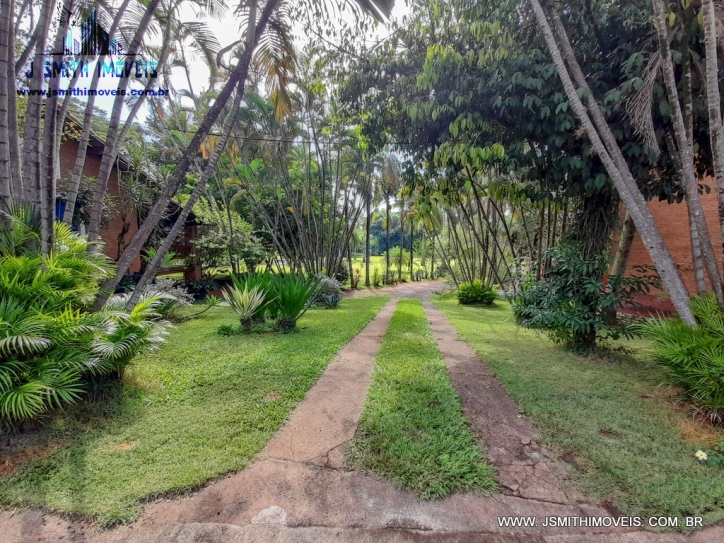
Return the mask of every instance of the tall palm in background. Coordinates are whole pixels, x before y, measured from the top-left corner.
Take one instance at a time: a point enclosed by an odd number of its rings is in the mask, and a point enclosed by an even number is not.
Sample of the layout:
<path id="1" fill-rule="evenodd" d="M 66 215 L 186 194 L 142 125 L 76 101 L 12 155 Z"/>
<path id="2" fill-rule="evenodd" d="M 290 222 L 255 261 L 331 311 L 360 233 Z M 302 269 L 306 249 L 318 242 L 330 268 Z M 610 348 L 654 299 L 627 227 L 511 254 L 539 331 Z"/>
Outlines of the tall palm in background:
<path id="1" fill-rule="evenodd" d="M 390 239 L 391 217 L 391 205 L 392 199 L 396 197 L 401 185 L 401 170 L 399 160 L 393 154 L 387 153 L 383 153 L 381 157 L 382 163 L 380 171 L 380 184 L 379 188 L 381 197 L 385 202 L 385 210 L 386 216 L 385 220 L 386 238 L 386 274 L 389 274 L 390 266 Z"/>

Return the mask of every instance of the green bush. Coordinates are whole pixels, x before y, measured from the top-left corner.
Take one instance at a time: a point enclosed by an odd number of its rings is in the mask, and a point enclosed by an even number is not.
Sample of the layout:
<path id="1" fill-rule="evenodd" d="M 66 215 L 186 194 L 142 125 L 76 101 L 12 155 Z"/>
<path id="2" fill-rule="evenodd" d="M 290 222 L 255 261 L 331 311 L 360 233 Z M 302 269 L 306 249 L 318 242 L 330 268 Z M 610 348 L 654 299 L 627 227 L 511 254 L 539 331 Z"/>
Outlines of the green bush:
<path id="1" fill-rule="evenodd" d="M 105 256 L 87 252 L 87 241 L 73 233 L 67 225 L 60 223 L 55 224 L 55 246 L 49 256 L 42 256 L 37 252 L 36 233 L 37 224 L 12 217 L 12 228 L 5 231 L 0 248 L 0 427 L 14 426 L 78 399 L 98 380 L 117 377 L 137 353 L 162 341 L 167 324 L 159 320 L 155 309 L 160 301 L 147 295 L 130 314 L 124 312 L 125 300 L 124 295 L 111 297 L 104 311 L 93 313 L 87 311 L 98 290 L 100 281 L 112 274 L 113 266 Z"/>
<path id="2" fill-rule="evenodd" d="M 593 258 L 588 258 L 573 244 L 564 244 L 550 250 L 551 265 L 546 270 L 545 276 L 539 281 L 530 280 L 521 284 L 519 291 L 510 297 L 514 314 L 523 326 L 546 330 L 553 341 L 585 349 L 595 348 L 597 341 L 622 337 L 631 337 L 636 332 L 633 328 L 617 321 L 616 312 L 618 307 L 635 305 L 632 297 L 639 292 L 648 292 L 650 283 L 640 278 L 605 277 L 604 273 L 607 268 L 607 255 L 603 254 Z"/>
<path id="3" fill-rule="evenodd" d="M 460 304 L 468 305 L 475 304 L 491 305 L 497 297 L 497 293 L 493 286 L 484 284 L 479 280 L 475 280 L 471 283 L 466 283 L 460 284 L 457 293 L 458 300 Z"/>
<path id="4" fill-rule="evenodd" d="M 714 422 L 721 423 L 724 419 L 724 312 L 719 308 L 713 295 L 691 299 L 691 307 L 698 324 L 696 329 L 677 319 L 653 319 L 637 325 L 639 331 L 654 342 L 655 358 L 664 368 L 669 382 L 682 389 L 685 396 L 693 402 L 701 412 Z"/>
<path id="5" fill-rule="evenodd" d="M 294 329 L 298 320 L 302 317 L 312 303 L 314 294 L 321 280 L 315 277 L 307 278 L 300 276 L 289 274 L 283 277 L 275 276 L 273 287 L 278 307 L 278 319 L 277 323 L 280 329 L 284 331 L 288 331 Z"/>

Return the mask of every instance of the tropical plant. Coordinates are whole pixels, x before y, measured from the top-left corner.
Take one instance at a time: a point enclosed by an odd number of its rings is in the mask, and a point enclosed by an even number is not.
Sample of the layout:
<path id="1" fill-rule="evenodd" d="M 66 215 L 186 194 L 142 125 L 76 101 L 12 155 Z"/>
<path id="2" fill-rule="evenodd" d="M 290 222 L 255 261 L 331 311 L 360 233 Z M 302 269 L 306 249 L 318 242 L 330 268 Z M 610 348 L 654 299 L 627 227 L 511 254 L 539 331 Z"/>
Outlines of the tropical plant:
<path id="1" fill-rule="evenodd" d="M 338 307 L 340 302 L 341 302 L 342 298 L 341 294 L 337 293 L 322 295 L 317 300 L 322 303 L 326 308 L 330 309 L 334 309 Z"/>
<path id="2" fill-rule="evenodd" d="M 382 283 L 382 279 L 379 270 L 377 266 L 375 266 L 373 270 L 372 277 L 372 285 L 376 288 L 380 287 Z"/>
<path id="3" fill-rule="evenodd" d="M 475 280 L 470 283 L 462 283 L 459 287 L 457 293 L 457 297 L 460 304 L 468 305 L 475 304 L 491 305 L 497 297 L 497 293 L 494 287 L 483 283 L 479 280 Z"/>
<path id="4" fill-rule="evenodd" d="M 224 298 L 238 315 L 244 331 L 250 332 L 254 314 L 265 307 L 265 303 L 266 293 L 257 286 L 249 288 L 246 284 L 242 290 L 235 286 L 225 290 L 222 293 Z"/>
<path id="5" fill-rule="evenodd" d="M 293 330 L 296 326 L 297 321 L 301 318 L 310 306 L 314 295 L 321 280 L 315 277 L 305 278 L 301 276 L 289 274 L 282 277 L 277 276 L 277 280 L 274 282 L 273 287 L 277 298 L 278 308 L 278 319 L 277 324 L 280 329 L 284 331 L 288 331 Z"/>
<path id="6" fill-rule="evenodd" d="M 87 312 L 97 293 L 99 283 L 113 272 L 113 267 L 108 258 L 88 250 L 88 242 L 76 234 L 65 223 L 55 223 L 55 247 L 43 257 L 33 241 L 38 235 L 38 224 L 13 216 L 15 242 L 5 245 L 0 253 L 0 426 L 16 425 L 77 400 L 95 383 L 118 377 L 136 354 L 163 341 L 167 323 L 161 320 L 156 310 L 160 302 L 156 296 L 147 296 L 131 314 L 120 310 L 123 297 L 112 297 L 107 307 L 96 313 Z"/>
<path id="7" fill-rule="evenodd" d="M 541 281 L 532 279 L 521 283 L 519 291 L 510 297 L 514 314 L 524 326 L 546 330 L 553 341 L 585 349 L 593 349 L 598 341 L 609 338 L 630 337 L 635 334 L 635 329 L 616 320 L 616 308 L 635 305 L 634 294 L 649 292 L 650 285 L 647 280 L 635 277 L 605 276 L 603 271 L 607 268 L 607 254 L 601 254 L 594 257 L 586 257 L 578 246 L 572 244 L 564 244 L 550 250 L 548 254 L 552 262 Z"/>
<path id="8" fill-rule="evenodd" d="M 278 310 L 278 306 L 276 297 L 273 286 L 277 280 L 277 276 L 266 272 L 261 273 L 257 272 L 250 272 L 240 276 L 231 275 L 233 287 L 240 290 L 255 288 L 264 293 L 264 303 L 252 314 L 252 321 L 263 321 L 267 312 L 271 317 L 276 317 Z"/>
<path id="9" fill-rule="evenodd" d="M 685 396 L 695 404 L 700 412 L 716 423 L 724 422 L 724 313 L 718 306 L 716 298 L 712 295 L 697 297 L 691 299 L 691 308 L 699 327 L 693 327 L 677 319 L 652 319 L 636 325 L 641 334 L 653 341 L 656 362 L 661 364 L 670 383 L 682 389 Z"/>

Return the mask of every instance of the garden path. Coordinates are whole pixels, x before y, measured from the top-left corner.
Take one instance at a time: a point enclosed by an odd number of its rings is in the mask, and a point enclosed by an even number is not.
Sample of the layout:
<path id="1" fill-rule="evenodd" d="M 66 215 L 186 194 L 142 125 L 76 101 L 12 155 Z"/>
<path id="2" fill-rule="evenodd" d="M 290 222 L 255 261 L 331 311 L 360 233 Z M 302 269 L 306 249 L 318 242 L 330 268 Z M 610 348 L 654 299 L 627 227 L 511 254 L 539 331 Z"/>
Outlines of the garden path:
<path id="1" fill-rule="evenodd" d="M 342 350 L 278 434 L 247 469 L 210 484 L 194 494 L 176 500 L 168 499 L 149 504 L 138 522 L 101 533 L 84 523 L 70 521 L 36 510 L 0 514 L 0 541 L 23 542 L 65 541 L 94 543 L 289 542 L 486 542 L 603 543 L 711 543 L 724 541 L 724 526 L 712 526 L 689 537 L 672 533 L 660 534 L 628 530 L 524 527 L 500 528 L 496 518 L 506 516 L 559 517 L 610 516 L 604 507 L 584 503 L 584 498 L 567 484 L 566 468 L 536 442 L 536 434 L 500 384 L 473 351 L 461 340 L 444 315 L 426 300 L 441 283 L 427 282 L 402 285 L 389 291 L 393 298 L 370 324 Z M 489 459 L 498 471 L 498 481 L 506 494 L 490 497 L 461 492 L 441 501 L 422 501 L 376 477 L 343 469 L 344 443 L 354 432 L 361 412 L 376 353 L 398 300 L 403 297 L 423 300 L 430 324 L 474 432 L 484 441 Z"/>

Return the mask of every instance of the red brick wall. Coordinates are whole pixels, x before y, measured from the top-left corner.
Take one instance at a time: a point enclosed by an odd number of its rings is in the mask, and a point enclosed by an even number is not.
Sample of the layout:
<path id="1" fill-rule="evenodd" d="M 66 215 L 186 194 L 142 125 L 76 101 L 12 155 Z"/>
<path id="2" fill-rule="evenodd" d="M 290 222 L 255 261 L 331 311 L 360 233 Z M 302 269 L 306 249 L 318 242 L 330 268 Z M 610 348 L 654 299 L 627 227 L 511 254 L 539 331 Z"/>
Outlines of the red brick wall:
<path id="1" fill-rule="evenodd" d="M 118 255 L 118 236 L 122 227 L 122 220 L 117 214 L 101 231 L 101 236 L 105 244 L 105 254 L 116 260 Z M 78 140 L 64 139 L 61 146 L 60 155 L 60 166 L 63 177 L 69 177 L 74 168 L 79 144 Z M 101 163 L 102 153 L 103 148 L 90 146 L 85 161 L 83 175 L 90 177 L 97 178 Z M 114 166 L 109 179 L 107 193 L 111 195 L 119 195 L 117 170 Z M 125 243 L 128 243 L 137 230 L 135 215 L 131 220 L 130 230 L 125 237 Z M 130 272 L 137 272 L 140 268 L 141 262 L 138 256 L 131 265 Z M 62 186 L 57 189 L 62 192 Z"/>
<path id="2" fill-rule="evenodd" d="M 686 202 L 671 204 L 665 202 L 653 201 L 647 204 L 653 215 L 657 225 L 676 263 L 682 268 L 680 272 L 687 288 L 692 295 L 696 295 L 696 288 L 693 270 L 687 206 Z M 701 197 L 708 226 L 718 263 L 721 269 L 721 236 L 717 208 L 717 198 L 714 190 L 714 182 L 710 177 L 703 181 L 713 190 L 708 194 L 704 193 Z M 634 239 L 626 275 L 631 275 L 636 272 L 632 269 L 637 265 L 649 265 L 653 264 L 638 232 Z M 650 296 L 642 297 L 639 301 L 649 309 L 654 310 L 673 311 L 673 306 L 667 298 L 662 298 L 663 293 L 657 292 Z M 614 243 L 613 252 L 618 244 Z"/>

